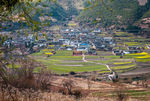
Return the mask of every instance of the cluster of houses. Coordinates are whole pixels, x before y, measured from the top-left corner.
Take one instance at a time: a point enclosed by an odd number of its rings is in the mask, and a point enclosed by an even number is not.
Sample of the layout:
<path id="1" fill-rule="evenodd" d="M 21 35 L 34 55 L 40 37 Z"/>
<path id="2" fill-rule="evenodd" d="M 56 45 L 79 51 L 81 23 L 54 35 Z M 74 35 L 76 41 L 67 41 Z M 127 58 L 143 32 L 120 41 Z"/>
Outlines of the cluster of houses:
<path id="1" fill-rule="evenodd" d="M 48 47 L 48 45 L 53 45 L 55 46 L 55 50 L 71 50 L 82 51 L 86 51 L 87 54 L 92 54 L 96 55 L 96 50 L 99 50 L 112 51 L 112 50 L 115 45 L 115 39 L 114 41 L 112 37 L 101 37 L 96 34 L 101 33 L 101 31 L 100 29 L 96 29 L 94 30 L 77 28 L 75 29 L 64 28 L 59 31 L 59 33 L 61 36 L 61 38 L 57 40 L 55 40 L 55 36 L 53 32 L 48 30 L 45 30 L 44 33 L 40 31 L 41 32 L 37 32 L 37 35 L 31 34 L 28 32 L 30 34 L 26 35 L 22 30 L 22 34 L 18 35 L 18 34 L 14 32 L 14 37 L 5 41 L 4 44 L 4 46 L 12 47 L 12 46 L 17 48 L 21 47 L 22 48 L 27 48 L 27 50 L 30 54 L 31 53 L 41 50 L 40 49 Z"/>
<path id="2" fill-rule="evenodd" d="M 81 54 L 84 50 L 85 52 L 85 54 L 96 55 L 97 55 L 96 51 L 112 51 L 114 55 L 124 56 L 122 55 L 126 54 L 135 53 L 143 52 L 141 51 L 144 50 L 137 46 L 130 46 L 129 45 L 128 50 L 123 50 L 115 49 L 113 48 L 117 45 L 116 44 L 115 40 L 111 37 L 101 37 L 100 34 L 102 32 L 100 29 L 96 29 L 92 30 L 91 29 L 71 28 L 64 28 L 56 32 L 59 33 L 61 37 L 62 38 L 60 38 L 56 40 L 55 32 L 46 29 L 46 30 L 38 32 L 37 33 L 36 35 L 31 33 L 28 31 L 29 34 L 27 35 L 24 33 L 27 31 L 20 30 L 21 34 L 17 34 L 17 32 L 13 32 L 13 34 L 11 34 L 9 32 L 3 32 L 0 34 L 4 35 L 3 34 L 7 35 L 7 33 L 8 33 L 8 36 L 11 35 L 12 38 L 8 38 L 4 43 L 3 45 L 6 47 L 10 48 L 13 47 L 18 48 L 22 48 L 22 50 L 26 50 L 29 54 L 35 52 L 39 51 L 44 48 L 48 48 L 49 45 L 54 45 L 54 50 L 72 50 L 75 52 L 73 53 Z M 149 48 L 150 48 L 150 46 L 146 46 Z"/>
<path id="3" fill-rule="evenodd" d="M 108 51 L 110 50 L 111 51 L 115 45 L 115 41 L 111 38 L 113 37 L 101 37 L 97 35 L 97 33 L 101 33 L 101 32 L 100 28 L 99 30 L 90 31 L 86 30 L 72 29 L 74 30 L 68 29 L 60 31 L 62 32 L 61 34 L 63 38 L 64 39 L 60 39 L 60 41 L 64 44 L 62 45 L 66 45 L 71 46 L 67 48 L 67 50 L 76 49 L 78 51 L 87 51 L 91 49 L 92 48 L 96 49 L 97 50 L 108 50 Z"/>
<path id="4" fill-rule="evenodd" d="M 143 47 L 135 46 L 128 46 L 128 49 L 126 50 L 113 49 L 112 52 L 114 55 L 122 56 L 126 54 L 139 53 L 143 52 L 144 48 Z"/>

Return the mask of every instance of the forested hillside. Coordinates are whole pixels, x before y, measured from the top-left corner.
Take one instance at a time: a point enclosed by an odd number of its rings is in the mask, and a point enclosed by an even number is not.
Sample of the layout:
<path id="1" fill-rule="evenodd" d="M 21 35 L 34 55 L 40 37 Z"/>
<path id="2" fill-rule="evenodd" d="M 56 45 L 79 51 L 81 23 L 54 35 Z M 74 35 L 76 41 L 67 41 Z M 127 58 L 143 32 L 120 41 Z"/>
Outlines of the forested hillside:
<path id="1" fill-rule="evenodd" d="M 98 25 L 106 27 L 109 27 L 117 29 L 128 30 L 128 31 L 137 33 L 140 32 L 141 34 L 141 29 L 144 29 L 140 27 L 143 20 L 141 19 L 145 18 L 150 17 L 150 0 L 104 0 L 104 2 L 97 0 L 94 1 L 96 2 L 91 1 L 90 3 L 89 1 L 85 2 L 85 7 L 86 9 L 80 13 L 79 17 L 78 15 L 78 19 L 80 22 L 80 24 L 85 24 L 85 23 L 90 26 L 93 25 Z"/>
<path id="2" fill-rule="evenodd" d="M 43 0 L 40 2 L 36 2 L 39 0 L 34 0 L 34 2 L 30 2 L 33 6 L 33 7 L 37 9 L 32 9 L 31 12 L 28 12 L 34 20 L 38 21 L 48 25 L 55 25 L 59 24 L 65 25 L 75 17 L 76 17 L 80 25 L 93 26 L 102 26 L 102 27 L 126 31 L 138 34 L 145 34 L 147 37 L 149 33 L 149 29 L 150 5 L 150 0 L 58 0 L 55 2 L 47 0 Z M 20 26 L 19 24 L 15 24 L 16 26 Z M 17 28 L 19 27 L 14 27 Z"/>
<path id="3" fill-rule="evenodd" d="M 73 16 L 78 16 L 79 12 L 83 9 L 83 4 L 85 0 L 53 0 L 43 0 L 39 2 L 39 0 L 35 0 L 31 2 L 28 2 L 26 9 L 27 14 L 29 14 L 29 15 L 34 22 L 34 23 L 38 24 L 42 22 L 43 25 L 53 26 L 54 25 L 64 25 L 71 21 Z M 9 24 L 5 23 L 7 24 L 3 27 L 7 27 L 7 31 L 11 30 L 15 30 L 19 28 L 20 28 L 20 23 L 24 23 L 24 21 L 23 20 L 18 22 L 18 20 L 14 20 L 11 24 L 12 27 L 10 29 Z M 25 16 L 21 13 L 19 13 L 19 9 L 14 9 L 17 10 L 13 12 L 14 14 L 14 19 L 20 18 L 21 19 L 25 19 Z M 27 25 L 25 24 L 22 25 L 25 27 L 27 27 Z M 3 28 L 3 30 L 6 30 L 6 28 Z M 27 19 L 29 20 L 31 19 Z M 28 21 L 30 22 L 32 21 Z M 39 24 L 38 26 L 40 26 Z"/>
<path id="4" fill-rule="evenodd" d="M 58 21 L 64 21 L 69 19 L 70 21 L 73 14 L 74 15 L 78 15 L 79 13 L 83 8 L 83 1 L 86 1 L 84 0 L 58 0 L 55 2 L 50 2 L 47 0 L 44 1 L 44 0 L 43 1 L 38 3 L 39 4 L 33 5 L 40 10 L 37 11 L 36 9 L 36 16 L 38 16 L 38 17 L 42 15 L 42 16 L 49 16 L 49 17 L 51 16 L 52 18 L 57 20 Z M 40 13 L 41 15 L 37 15 Z"/>

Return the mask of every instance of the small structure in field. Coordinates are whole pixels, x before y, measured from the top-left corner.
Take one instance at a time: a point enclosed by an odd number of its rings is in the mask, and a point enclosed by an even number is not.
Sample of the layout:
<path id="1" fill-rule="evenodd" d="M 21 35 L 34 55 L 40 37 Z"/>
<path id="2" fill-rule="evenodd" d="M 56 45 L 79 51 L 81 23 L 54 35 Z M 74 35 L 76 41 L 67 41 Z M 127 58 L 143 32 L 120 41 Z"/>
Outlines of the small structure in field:
<path id="1" fill-rule="evenodd" d="M 97 55 L 96 49 L 92 48 L 88 49 L 88 52 L 85 54 L 92 55 Z"/>
<path id="2" fill-rule="evenodd" d="M 112 74 L 108 75 L 108 78 L 109 80 L 114 82 L 118 80 L 119 78 L 118 74 L 113 70 L 108 66 L 110 65 L 106 65 L 106 66 L 111 73 Z"/>
<path id="3" fill-rule="evenodd" d="M 81 56 L 82 55 L 82 51 L 78 51 L 74 50 L 73 52 L 73 56 Z"/>
<path id="4" fill-rule="evenodd" d="M 124 54 L 122 50 L 113 50 L 112 53 L 117 56 L 123 56 Z"/>

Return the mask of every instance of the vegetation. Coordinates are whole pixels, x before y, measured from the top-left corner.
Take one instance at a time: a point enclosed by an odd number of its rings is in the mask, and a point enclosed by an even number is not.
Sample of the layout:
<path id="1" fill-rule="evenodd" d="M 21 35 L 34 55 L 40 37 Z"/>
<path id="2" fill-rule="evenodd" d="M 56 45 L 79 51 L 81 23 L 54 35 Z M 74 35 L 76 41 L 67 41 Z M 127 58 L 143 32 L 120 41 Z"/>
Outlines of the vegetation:
<path id="1" fill-rule="evenodd" d="M 94 63 L 86 63 L 82 61 L 82 56 L 72 56 L 72 51 L 56 51 L 56 54 L 50 57 L 45 58 L 46 56 L 41 54 L 39 57 L 39 52 L 38 54 L 37 52 L 38 56 L 35 54 L 32 55 L 35 56 L 35 59 L 40 62 L 44 64 L 51 70 L 54 72 L 59 73 L 68 73 L 72 71 L 77 72 L 83 72 L 96 71 L 108 69 L 103 65 L 99 65 Z"/>
<path id="2" fill-rule="evenodd" d="M 133 62 L 117 62 L 119 63 L 115 63 L 113 64 L 118 65 L 129 64 Z"/>
<path id="3" fill-rule="evenodd" d="M 121 66 L 111 67 L 113 69 L 125 69 L 137 66 L 134 64 L 132 65 Z"/>
<path id="4" fill-rule="evenodd" d="M 129 78 L 125 78 L 128 84 L 123 83 L 119 83 L 121 80 L 112 83 L 107 81 L 107 77 L 111 76 L 112 71 L 107 68 L 105 64 L 108 64 L 112 70 L 118 73 L 122 73 L 130 71 L 139 67 L 137 70 L 141 67 L 145 66 L 144 70 L 149 66 L 148 62 L 150 61 L 150 53 L 146 52 L 130 54 L 123 56 L 118 56 L 114 55 L 109 51 L 97 51 L 98 55 L 86 55 L 84 60 L 84 55 L 78 56 L 72 56 L 73 51 L 59 50 L 55 51 L 55 45 L 48 45 L 46 49 L 43 49 L 47 46 L 40 47 L 42 46 L 41 42 L 35 42 L 35 48 L 38 47 L 39 52 L 34 53 L 26 52 L 26 46 L 30 46 L 25 43 L 25 48 L 22 44 L 23 42 L 18 41 L 20 45 L 13 45 L 9 44 L 9 40 L 11 40 L 11 36 L 19 37 L 19 33 L 17 32 L 15 36 L 13 32 L 13 30 L 28 28 L 31 33 L 29 34 L 34 34 L 38 41 L 37 34 L 40 33 L 41 35 L 43 28 L 47 27 L 44 31 L 48 29 L 49 31 L 49 27 L 54 25 L 56 29 L 58 29 L 58 25 L 69 26 L 69 28 L 75 26 L 77 22 L 75 21 L 74 17 L 78 15 L 81 10 L 82 10 L 84 5 L 87 9 L 79 15 L 78 19 L 80 24 L 95 25 L 90 28 L 95 28 L 96 25 L 105 27 L 106 32 L 108 27 L 114 25 L 117 30 L 121 30 L 131 32 L 133 33 L 146 32 L 146 35 L 149 35 L 149 30 L 146 28 L 142 29 L 141 24 L 145 24 L 145 18 L 146 16 L 146 22 L 150 20 L 147 19 L 149 17 L 150 1 L 149 1 L 143 6 L 139 5 L 138 0 L 93 0 L 89 1 L 85 0 L 58 0 L 58 3 L 54 0 L 1 0 L 0 2 L 0 31 L 11 31 L 13 34 L 9 34 L 9 36 L 0 33 L 0 101 L 19 101 L 23 100 L 34 101 L 52 101 L 56 100 L 61 101 L 68 101 L 66 100 L 75 101 L 93 101 L 106 100 L 111 101 L 115 96 L 115 100 L 122 101 L 129 100 L 133 98 L 140 97 L 149 97 L 150 93 L 149 89 L 145 89 L 149 87 L 148 81 L 136 82 L 134 85 L 130 84 L 133 80 Z M 140 37 L 136 38 L 137 37 L 132 34 L 125 32 L 115 31 L 113 35 L 108 35 L 105 31 L 102 35 L 107 37 L 112 36 L 119 42 L 115 48 L 118 49 L 127 50 L 128 46 L 137 46 L 144 47 L 150 43 L 148 43 L 149 39 L 145 39 Z M 55 40 L 62 38 L 59 33 L 54 35 Z M 11 24 L 15 24 L 20 27 L 15 29 Z M 143 78 L 147 79 L 149 75 L 145 78 L 145 74 L 142 74 Z M 91 94 L 92 93 L 97 94 L 96 97 Z M 46 38 L 46 33 L 42 35 Z M 54 32 L 48 31 L 48 34 Z M 29 32 L 25 32 L 26 36 Z M 25 38 L 25 42 L 29 40 Z M 48 44 L 48 41 L 44 43 Z M 139 77 L 134 77 L 137 79 Z M 81 78 L 74 78 L 79 77 Z"/>
<path id="5" fill-rule="evenodd" d="M 122 72 L 126 70 L 127 68 L 127 72 L 129 68 L 133 68 L 137 65 L 133 64 L 130 64 L 133 62 L 121 62 L 121 61 L 125 61 L 125 59 L 122 59 L 120 62 L 114 62 L 119 60 L 119 56 L 104 56 L 104 60 L 100 60 L 99 57 L 100 56 L 86 56 L 86 59 L 90 62 L 83 62 L 82 60 L 82 56 L 72 56 L 72 51 L 56 51 L 56 54 L 50 57 L 46 57 L 48 56 L 44 54 L 41 53 L 43 52 L 37 53 L 32 54 L 33 57 L 34 55 L 35 60 L 44 64 L 51 70 L 56 73 L 68 73 L 72 71 L 77 72 L 85 72 L 96 71 L 100 71 L 100 73 L 106 73 L 110 71 L 106 71 L 107 69 L 105 65 L 103 64 L 114 64 L 116 65 L 110 68 L 117 70 L 123 69 L 123 71 Z"/>
<path id="6" fill-rule="evenodd" d="M 85 7 L 86 9 L 80 13 L 79 17 L 78 15 L 78 20 L 80 20 L 80 23 L 83 24 L 85 23 L 90 26 L 92 25 L 103 26 L 107 28 L 113 26 L 115 26 L 112 28 L 118 29 L 123 31 L 127 31 L 131 33 L 133 33 L 137 35 L 146 35 L 148 38 L 149 32 L 148 28 L 144 28 L 141 26 L 149 26 L 149 23 L 144 23 L 149 20 L 144 20 L 145 18 L 149 18 L 150 4 L 150 0 L 147 1 L 145 5 L 140 5 L 139 1 L 137 0 L 109 0 L 104 0 L 100 1 L 96 0 L 94 1 L 88 2 L 88 0 L 85 4 Z M 124 36 L 129 36 L 127 35 L 121 35 Z M 116 37 L 119 35 L 115 35 Z"/>
<path id="7" fill-rule="evenodd" d="M 87 6 L 87 8 L 91 6 L 92 4 L 93 8 L 85 11 L 85 12 L 83 11 L 79 17 L 80 18 L 82 19 L 87 18 L 92 21 L 96 20 L 97 18 L 101 18 L 102 21 L 100 22 L 105 26 L 109 26 L 113 24 L 117 25 L 117 24 L 119 25 L 130 24 L 134 22 L 134 16 L 136 12 L 135 12 L 138 7 L 138 1 L 134 0 L 134 1 L 129 0 L 123 1 L 125 0 L 113 0 L 112 2 L 110 1 L 104 0 L 104 2 L 99 1 L 93 2 L 95 3 L 91 2 L 91 5 Z M 125 11 L 126 13 L 126 14 L 124 13 Z M 97 23 L 99 23 L 98 21 Z"/>

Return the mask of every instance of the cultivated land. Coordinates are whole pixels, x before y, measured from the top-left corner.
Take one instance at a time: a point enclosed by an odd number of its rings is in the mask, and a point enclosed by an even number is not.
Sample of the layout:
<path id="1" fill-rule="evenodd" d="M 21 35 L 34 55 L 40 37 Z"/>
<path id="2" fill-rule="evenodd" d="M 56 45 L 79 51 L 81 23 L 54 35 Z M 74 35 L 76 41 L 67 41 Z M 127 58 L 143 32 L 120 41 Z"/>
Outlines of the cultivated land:
<path id="1" fill-rule="evenodd" d="M 81 56 L 74 56 L 72 55 L 73 51 L 61 50 L 57 50 L 55 55 L 50 56 L 46 55 L 44 50 L 41 50 L 40 52 L 32 54 L 29 56 L 31 57 L 37 61 L 43 64 L 47 67 L 47 69 L 52 71 L 54 73 L 58 75 L 53 77 L 56 79 L 52 81 L 53 87 L 52 85 L 52 89 L 54 89 L 53 86 L 58 88 L 62 88 L 62 82 L 65 80 L 71 80 L 73 81 L 75 85 L 73 89 L 78 89 L 82 90 L 83 96 L 88 94 L 88 97 L 79 99 L 82 101 L 90 101 L 91 99 L 94 101 L 111 101 L 115 100 L 121 96 L 124 96 L 124 99 L 128 99 L 130 101 L 149 101 L 150 97 L 150 93 L 149 89 L 146 88 L 150 86 L 150 84 L 149 80 L 147 81 L 140 81 L 143 80 L 147 79 L 150 77 L 149 72 L 150 74 L 150 53 L 149 49 L 146 48 L 146 45 L 149 45 L 149 39 L 144 39 L 140 37 L 136 39 L 133 35 L 132 37 L 117 37 L 116 36 L 117 46 L 113 48 L 125 50 L 130 46 L 144 46 L 145 48 L 144 52 L 142 53 L 129 54 L 125 55 L 121 58 L 118 56 L 114 55 L 111 51 L 97 51 L 98 55 L 86 55 L 85 58 L 86 61 L 83 61 L 83 57 Z M 118 81 L 122 83 L 113 83 L 109 81 L 108 82 L 106 78 L 110 73 L 110 72 L 105 65 L 105 63 L 109 65 L 111 69 L 115 70 L 119 75 L 121 79 Z M 77 74 L 73 75 L 68 75 L 70 72 L 74 72 Z M 35 70 L 36 73 L 38 73 L 40 69 L 40 67 Z M 68 76 L 59 76 L 63 74 L 67 74 Z M 72 100 L 75 98 L 66 98 Z M 64 96 L 61 95 L 63 100 Z M 92 81 L 95 80 L 97 81 Z M 133 81 L 136 80 L 138 81 Z"/>
<path id="2" fill-rule="evenodd" d="M 57 50 L 55 55 L 53 55 L 49 57 L 45 53 L 45 51 L 41 50 L 40 52 L 32 54 L 31 56 L 37 61 L 42 63 L 43 64 L 50 70 L 55 73 L 61 74 L 65 73 L 74 72 L 82 74 L 83 73 L 84 74 L 85 72 L 90 73 L 105 74 L 110 73 L 110 71 L 106 68 L 105 64 L 107 64 L 114 70 L 122 75 L 128 74 L 128 71 L 131 75 L 133 71 L 133 75 L 134 74 L 141 72 L 141 74 L 144 73 L 148 73 L 150 61 L 150 57 L 148 56 L 146 58 L 145 54 L 131 54 L 123 56 L 123 58 L 120 58 L 120 56 L 116 56 L 110 51 L 97 51 L 98 55 L 96 56 L 90 55 L 86 55 L 86 57 L 85 59 L 89 62 L 86 62 L 82 60 L 82 56 L 74 56 L 72 55 L 72 51 L 61 50 Z M 144 52 L 145 51 L 149 55 L 149 51 L 146 46 L 147 45 L 149 45 L 150 41 L 149 39 L 145 39 L 141 37 L 137 37 L 137 38 L 133 35 L 128 33 L 122 32 L 116 32 L 117 37 L 114 37 L 115 41 L 116 39 L 117 45 L 113 48 L 118 49 L 126 50 L 128 47 L 129 46 L 144 46 L 145 48 Z M 128 34 L 131 36 L 129 37 L 123 37 L 119 35 L 124 35 Z M 36 72 L 38 72 L 38 69 L 36 69 Z M 145 67 L 145 68 L 142 67 L 146 66 Z"/>
<path id="3" fill-rule="evenodd" d="M 32 54 L 33 58 L 37 60 L 37 61 L 42 63 L 45 64 L 48 68 L 49 69 L 56 73 L 68 73 L 72 71 L 75 72 L 90 72 L 95 71 L 100 73 L 108 70 L 104 64 L 110 64 L 111 68 L 117 70 L 121 72 L 124 72 L 124 70 L 129 69 L 131 70 L 133 67 L 133 70 L 136 66 L 137 65 L 133 62 L 132 58 L 130 59 L 120 59 L 120 57 L 119 56 L 115 56 L 110 52 L 105 52 L 101 51 L 98 56 L 89 56 L 91 55 L 86 56 L 86 60 L 89 62 L 85 62 L 82 60 L 82 56 L 72 56 L 72 51 L 66 51 L 58 50 L 60 51 L 56 51 L 56 54 L 50 57 L 47 57 L 42 51 L 39 53 Z M 100 55 L 103 54 L 103 56 Z M 111 55 L 108 55 L 109 54 Z M 101 58 L 102 57 L 104 58 Z"/>

